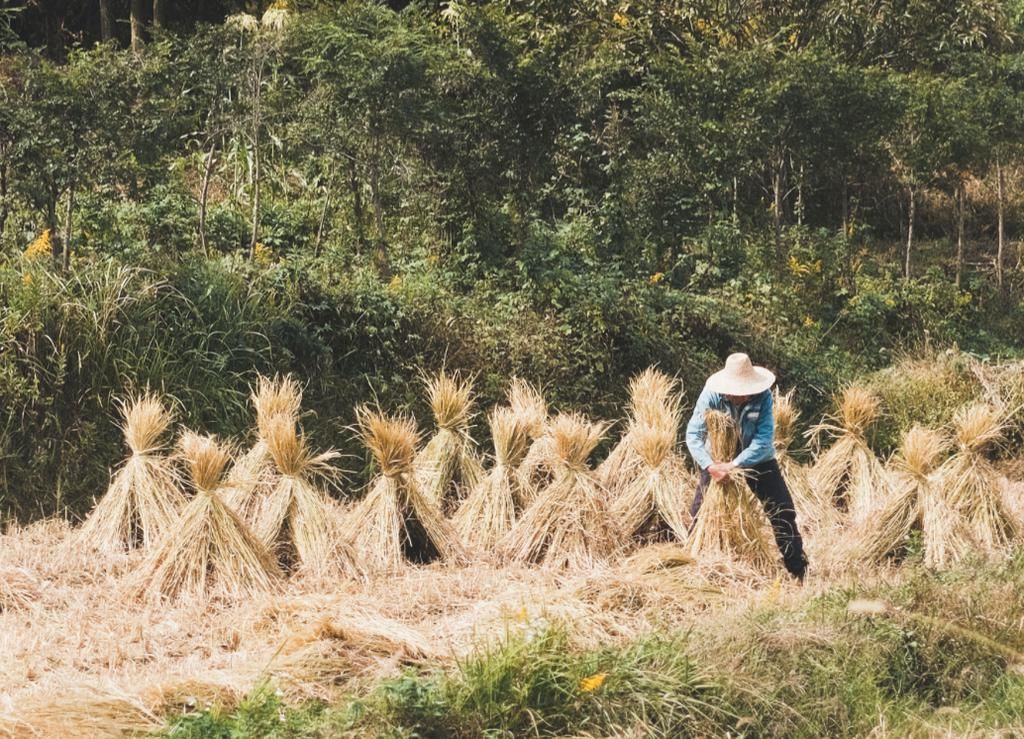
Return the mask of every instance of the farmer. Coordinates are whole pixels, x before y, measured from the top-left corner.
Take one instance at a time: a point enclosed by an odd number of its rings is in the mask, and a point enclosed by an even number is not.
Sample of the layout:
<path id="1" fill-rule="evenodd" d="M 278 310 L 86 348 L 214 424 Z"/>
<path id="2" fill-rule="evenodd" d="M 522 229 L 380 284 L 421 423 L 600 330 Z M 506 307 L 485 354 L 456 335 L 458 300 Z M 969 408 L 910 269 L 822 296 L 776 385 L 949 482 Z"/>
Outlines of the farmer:
<path id="1" fill-rule="evenodd" d="M 751 490 L 761 503 L 769 519 L 786 568 L 793 576 L 802 581 L 805 573 L 806 562 L 792 499 L 775 458 L 773 399 L 770 389 L 776 380 L 774 374 L 765 368 L 754 366 L 747 354 L 735 353 L 728 357 L 724 368 L 709 377 L 696 403 L 686 431 L 686 444 L 700 471 L 700 479 L 690 514 L 696 519 L 710 480 L 720 481 L 740 467 Z M 728 413 L 737 422 L 741 437 L 736 456 L 730 461 L 714 462 L 706 447 L 707 437 L 705 413 L 712 409 Z"/>

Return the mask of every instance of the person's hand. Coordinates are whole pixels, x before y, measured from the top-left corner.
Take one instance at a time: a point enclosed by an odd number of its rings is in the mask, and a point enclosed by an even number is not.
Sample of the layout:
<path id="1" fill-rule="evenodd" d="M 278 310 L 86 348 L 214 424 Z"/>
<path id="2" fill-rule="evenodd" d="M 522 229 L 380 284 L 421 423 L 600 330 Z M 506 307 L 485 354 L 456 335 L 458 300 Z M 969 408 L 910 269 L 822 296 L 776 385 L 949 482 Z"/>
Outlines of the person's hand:
<path id="1" fill-rule="evenodd" d="M 719 482 L 728 477 L 732 470 L 736 468 L 736 464 L 732 462 L 726 462 L 722 463 L 717 463 L 710 465 L 707 469 L 708 473 L 714 481 Z"/>

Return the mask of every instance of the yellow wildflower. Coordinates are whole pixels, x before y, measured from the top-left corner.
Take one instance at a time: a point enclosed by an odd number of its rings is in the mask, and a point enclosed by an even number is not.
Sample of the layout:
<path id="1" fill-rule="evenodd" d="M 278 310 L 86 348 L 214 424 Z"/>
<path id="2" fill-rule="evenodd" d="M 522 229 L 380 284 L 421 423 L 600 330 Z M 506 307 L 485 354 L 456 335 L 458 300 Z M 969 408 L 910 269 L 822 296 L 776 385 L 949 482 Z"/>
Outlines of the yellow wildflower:
<path id="1" fill-rule="evenodd" d="M 269 266 L 274 260 L 273 250 L 261 242 L 257 242 L 254 247 L 253 254 L 254 262 L 259 265 L 264 266 Z"/>
<path id="2" fill-rule="evenodd" d="M 810 316 L 806 316 L 803 322 L 804 327 L 809 328 L 813 327 L 817 324 Z"/>
<path id="3" fill-rule="evenodd" d="M 33 261 L 50 256 L 52 248 L 51 237 L 51 229 L 45 229 L 37 238 L 30 243 L 23 253 L 24 258 Z"/>
<path id="4" fill-rule="evenodd" d="M 615 12 L 612 18 L 614 23 L 620 27 L 624 29 L 629 26 L 629 21 L 628 17 L 623 14 L 619 12 Z"/>
<path id="5" fill-rule="evenodd" d="M 582 692 L 588 693 L 593 692 L 600 688 L 604 683 L 607 677 L 607 673 L 601 672 L 580 680 L 579 687 Z"/>
<path id="6" fill-rule="evenodd" d="M 27 286 L 33 284 L 33 276 L 29 273 L 25 273 L 22 278 L 22 283 Z"/>
<path id="7" fill-rule="evenodd" d="M 432 265 L 437 265 L 439 262 L 439 255 L 435 254 L 430 254 L 428 257 L 428 262 Z"/>
<path id="8" fill-rule="evenodd" d="M 665 276 L 663 272 L 656 272 L 650 276 L 649 281 L 652 285 L 658 284 L 663 281 Z"/>
<path id="9" fill-rule="evenodd" d="M 401 275 L 396 274 L 392 278 L 388 286 L 392 289 L 397 289 L 401 287 L 403 281 Z"/>

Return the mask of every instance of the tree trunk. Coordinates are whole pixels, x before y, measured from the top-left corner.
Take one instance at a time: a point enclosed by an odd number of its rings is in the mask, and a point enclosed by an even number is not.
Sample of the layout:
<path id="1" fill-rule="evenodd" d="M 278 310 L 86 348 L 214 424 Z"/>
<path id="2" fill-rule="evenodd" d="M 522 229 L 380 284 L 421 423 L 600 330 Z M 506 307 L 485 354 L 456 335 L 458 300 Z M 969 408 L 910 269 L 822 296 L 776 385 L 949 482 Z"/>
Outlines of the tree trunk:
<path id="1" fill-rule="evenodd" d="M 738 178 L 734 176 L 732 179 L 732 220 L 734 225 L 738 225 L 739 221 L 738 210 Z"/>
<path id="2" fill-rule="evenodd" d="M 799 170 L 799 174 L 797 186 L 797 195 L 796 210 L 797 224 L 802 227 L 804 222 L 805 214 L 804 187 L 804 165 L 801 163 Z"/>
<path id="3" fill-rule="evenodd" d="M 333 166 L 331 172 L 328 178 L 322 211 L 319 221 L 317 233 L 314 248 L 314 256 L 319 257 L 321 253 L 322 241 L 329 212 L 332 193 L 332 188 L 334 176 Z"/>
<path id="4" fill-rule="evenodd" d="M 209 250 L 207 241 L 206 226 L 209 188 L 212 171 L 215 159 L 215 155 L 216 145 L 212 140 L 206 158 L 200 196 L 199 227 L 200 244 L 204 254 L 209 256 Z"/>
<path id="5" fill-rule="evenodd" d="M 962 182 L 957 187 L 958 218 L 957 221 L 957 243 L 956 266 L 956 277 L 955 284 L 958 289 L 961 287 L 963 266 L 964 240 L 965 210 L 965 188 Z"/>
<path id="6" fill-rule="evenodd" d="M 999 158 L 997 157 L 996 161 L 997 183 L 997 244 L 996 269 L 996 281 L 999 288 L 1003 288 L 1003 271 L 1005 240 L 1005 222 L 1004 205 L 1005 189 L 1004 172 Z"/>
<path id="7" fill-rule="evenodd" d="M 111 8 L 111 0 L 99 0 L 100 25 L 101 33 L 101 41 L 107 42 L 114 38 L 114 23 Z"/>
<path id="8" fill-rule="evenodd" d="M 904 279 L 909 280 L 911 276 L 911 257 L 913 242 L 913 235 L 915 215 L 915 190 L 911 185 L 908 189 L 907 239 L 905 251 L 904 270 Z"/>
<path id="9" fill-rule="evenodd" d="M 153 0 L 152 9 L 152 22 L 155 27 L 161 27 L 165 25 L 165 9 L 163 0 Z"/>
<path id="10" fill-rule="evenodd" d="M 357 245 L 357 255 L 366 248 L 365 222 L 364 205 L 363 207 L 361 187 L 358 176 L 355 157 L 349 157 L 349 186 L 353 201 L 353 216 L 355 225 Z"/>
<path id="11" fill-rule="evenodd" d="M 130 0 L 130 14 L 131 48 L 134 53 L 140 53 L 143 43 L 143 27 L 144 5 L 143 0 Z"/>
<path id="12" fill-rule="evenodd" d="M 784 158 L 780 155 L 774 167 L 772 178 L 772 187 L 773 195 L 772 214 L 776 252 L 781 255 L 782 249 L 782 219 L 783 197 Z"/>
<path id="13" fill-rule="evenodd" d="M 8 164 L 6 160 L 6 146 L 0 152 L 0 246 L 4 241 L 4 233 L 6 221 L 8 218 L 10 210 L 8 202 Z"/>
<path id="14" fill-rule="evenodd" d="M 63 254 L 62 267 L 65 272 L 70 269 L 70 262 L 72 246 L 72 232 L 73 214 L 75 199 L 75 187 L 71 186 L 68 191 L 68 197 L 66 206 L 63 241 Z"/>
<path id="15" fill-rule="evenodd" d="M 259 214 L 261 191 L 261 153 L 260 144 L 261 112 L 262 76 L 262 66 L 260 65 L 255 72 L 253 94 L 252 142 L 253 150 L 253 193 L 251 223 L 251 231 L 249 247 L 249 260 L 255 260 L 255 250 L 259 235 Z"/>
<path id="16" fill-rule="evenodd" d="M 844 239 L 849 237 L 849 206 L 848 181 L 844 173 L 842 180 L 841 199 L 841 209 L 842 231 Z"/>

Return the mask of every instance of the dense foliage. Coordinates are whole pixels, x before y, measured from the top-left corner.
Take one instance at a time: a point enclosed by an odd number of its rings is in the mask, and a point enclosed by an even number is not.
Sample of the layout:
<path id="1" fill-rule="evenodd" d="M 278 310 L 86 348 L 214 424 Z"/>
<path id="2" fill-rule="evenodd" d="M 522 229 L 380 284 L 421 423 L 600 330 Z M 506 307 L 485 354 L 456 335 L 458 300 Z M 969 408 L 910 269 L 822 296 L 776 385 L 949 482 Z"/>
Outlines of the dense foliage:
<path id="1" fill-rule="evenodd" d="M 805 407 L 816 413 L 839 380 L 889 364 L 900 347 L 957 345 L 982 354 L 1017 352 L 1024 322 L 1018 249 L 1024 88 L 1022 8 L 996 0 L 790 3 L 558 2 L 275 2 L 272 7 L 161 1 L 159 24 L 126 26 L 105 34 L 73 1 L 41 0 L 0 11 L 0 462 L 5 509 L 20 515 L 86 506 L 122 452 L 112 416 L 112 397 L 150 384 L 180 399 L 183 420 L 220 433 L 240 434 L 249 423 L 245 389 L 257 371 L 295 371 L 307 382 L 313 439 L 357 451 L 345 431 L 354 402 L 376 395 L 386 404 L 409 403 L 427 421 L 414 379 L 419 368 L 448 364 L 478 372 L 485 401 L 497 400 L 512 373 L 547 383 L 554 403 L 617 416 L 626 378 L 651 362 L 679 372 L 691 392 L 727 352 L 741 347 L 778 370 L 784 386 L 799 385 Z M 128 19 L 127 3 L 103 2 L 116 19 Z"/>

